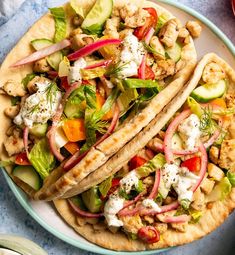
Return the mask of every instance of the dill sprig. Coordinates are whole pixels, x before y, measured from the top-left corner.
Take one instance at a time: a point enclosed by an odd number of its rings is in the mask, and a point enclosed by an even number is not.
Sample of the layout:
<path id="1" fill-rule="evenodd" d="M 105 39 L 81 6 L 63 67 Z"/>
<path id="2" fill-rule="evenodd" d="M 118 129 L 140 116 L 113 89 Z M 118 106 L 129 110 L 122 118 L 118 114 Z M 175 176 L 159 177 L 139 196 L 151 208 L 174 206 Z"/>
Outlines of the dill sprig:
<path id="1" fill-rule="evenodd" d="M 203 110 L 203 113 L 200 119 L 200 129 L 204 134 L 209 135 L 213 134 L 216 128 L 218 128 L 218 127 L 217 123 L 213 120 L 212 115 L 213 117 L 213 112 L 211 108 L 209 107 L 207 107 L 201 110 Z"/>
<path id="2" fill-rule="evenodd" d="M 118 77 L 120 72 L 130 63 L 130 61 L 125 63 L 122 63 L 122 61 L 120 61 L 114 64 L 109 65 L 107 72 L 105 74 L 106 76 L 111 77 Z"/>
<path id="3" fill-rule="evenodd" d="M 165 58 L 165 56 L 158 52 L 152 47 L 149 45 L 145 43 L 147 42 L 142 42 L 144 47 L 146 51 L 155 55 L 158 55 L 164 58 Z"/>

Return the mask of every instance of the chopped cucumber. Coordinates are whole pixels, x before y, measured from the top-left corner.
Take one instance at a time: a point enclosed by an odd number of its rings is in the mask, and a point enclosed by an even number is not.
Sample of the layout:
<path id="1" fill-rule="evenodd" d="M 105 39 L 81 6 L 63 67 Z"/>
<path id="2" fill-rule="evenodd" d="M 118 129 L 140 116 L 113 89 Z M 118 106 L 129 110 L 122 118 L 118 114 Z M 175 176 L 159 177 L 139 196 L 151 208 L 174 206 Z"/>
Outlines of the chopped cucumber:
<path id="1" fill-rule="evenodd" d="M 46 123 L 44 124 L 37 124 L 33 126 L 33 127 L 29 129 L 29 133 L 39 138 L 41 138 L 45 136 L 46 135 L 47 127 L 48 129 L 48 124 Z"/>
<path id="2" fill-rule="evenodd" d="M 98 187 L 96 186 L 82 193 L 82 200 L 90 212 L 95 213 L 99 212 L 103 203 L 99 196 L 98 191 Z"/>
<path id="3" fill-rule="evenodd" d="M 110 16 L 112 12 L 113 6 L 113 0 L 97 0 L 96 2 L 84 20 L 81 26 L 86 32 L 93 34 L 100 34 L 102 30 L 103 25 L 105 22 Z"/>
<path id="4" fill-rule="evenodd" d="M 32 166 L 16 166 L 13 171 L 13 176 L 15 176 L 19 178 L 21 180 L 26 183 L 33 188 L 33 189 L 38 190 L 40 189 L 41 185 L 42 184 L 41 179 L 39 175 L 36 171 Z"/>
<path id="5" fill-rule="evenodd" d="M 205 84 L 196 88 L 191 94 L 192 97 L 199 102 L 205 103 L 213 99 L 221 97 L 225 93 L 227 85 L 225 80 L 221 80 L 217 83 L 213 84 Z"/>
<path id="6" fill-rule="evenodd" d="M 53 69 L 58 70 L 59 65 L 62 60 L 63 56 L 61 52 L 62 51 L 59 51 L 52 54 L 46 58 L 49 64 Z M 43 38 L 44 39 L 36 39 L 32 41 L 31 42 L 32 45 L 34 49 L 38 51 L 39 50 L 43 48 L 47 47 L 53 44 L 53 42 L 51 40 Z"/>
<path id="7" fill-rule="evenodd" d="M 84 117 L 84 111 L 82 106 L 80 105 L 82 104 L 73 104 L 72 102 L 68 101 L 65 106 L 64 111 L 64 112 L 68 119 L 69 118 L 79 118 Z"/>
<path id="8" fill-rule="evenodd" d="M 177 41 L 174 46 L 170 48 L 166 48 L 165 51 L 166 51 L 166 55 L 175 62 L 178 62 L 180 60 L 181 56 L 182 47 Z"/>
<path id="9" fill-rule="evenodd" d="M 182 150 L 183 148 L 183 142 L 179 135 L 176 133 L 175 133 L 172 138 L 172 149 L 178 150 Z"/>

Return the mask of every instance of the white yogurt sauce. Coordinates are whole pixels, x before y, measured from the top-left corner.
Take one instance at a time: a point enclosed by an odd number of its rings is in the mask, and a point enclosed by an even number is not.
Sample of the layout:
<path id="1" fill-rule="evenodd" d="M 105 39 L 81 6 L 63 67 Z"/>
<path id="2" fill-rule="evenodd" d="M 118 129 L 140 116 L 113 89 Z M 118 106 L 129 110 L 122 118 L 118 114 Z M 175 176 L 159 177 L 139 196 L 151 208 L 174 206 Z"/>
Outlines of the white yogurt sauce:
<path id="1" fill-rule="evenodd" d="M 200 121 L 196 114 L 191 114 L 188 118 L 183 121 L 178 127 L 178 130 L 180 135 L 184 141 L 186 148 L 190 150 L 194 149 L 197 144 L 198 139 L 199 139 L 201 134 L 200 127 Z"/>
<path id="2" fill-rule="evenodd" d="M 62 96 L 60 91 L 58 90 L 54 93 L 50 93 L 50 96 L 48 93 L 48 87 L 52 84 L 48 81 L 44 82 L 46 83 L 38 83 L 36 84 L 38 88 L 37 92 L 31 95 L 27 98 L 26 99 L 21 108 L 19 113 L 14 119 L 14 123 L 18 125 L 24 124 L 29 127 L 32 127 L 34 123 L 39 123 L 43 124 L 53 117 L 56 112 L 57 109 Z"/>
<path id="3" fill-rule="evenodd" d="M 125 176 L 125 177 L 121 179 L 120 184 L 121 188 L 125 190 L 125 191 L 128 195 L 133 187 L 138 188 L 139 180 L 139 179 L 137 175 L 136 171 L 132 170 L 134 171 L 132 171 Z"/>
<path id="4" fill-rule="evenodd" d="M 123 49 L 121 52 L 120 59 L 121 61 L 120 66 L 122 66 L 121 70 L 119 73 L 120 78 L 124 78 L 133 76 L 138 74 L 138 68 L 142 61 L 142 59 L 145 53 L 144 48 L 142 43 L 138 41 L 138 38 L 131 33 L 130 33 L 124 38 L 123 43 Z"/>
<path id="5" fill-rule="evenodd" d="M 142 204 L 145 208 L 152 209 L 158 212 L 161 212 L 161 209 L 157 203 L 155 203 L 153 199 L 147 199 L 149 198 L 145 199 L 142 201 Z"/>
<path id="6" fill-rule="evenodd" d="M 75 61 L 73 66 L 70 67 L 68 77 L 69 84 L 73 83 L 74 82 L 80 82 L 82 81 L 82 77 L 81 76 L 80 70 L 86 67 L 87 65 L 87 64 L 84 58 L 79 58 L 79 59 Z"/>
<path id="7" fill-rule="evenodd" d="M 124 206 L 125 199 L 120 197 L 117 193 L 115 193 L 111 195 L 105 205 L 104 209 L 104 213 L 105 219 L 106 219 L 109 226 L 113 226 L 118 227 L 123 226 L 123 222 L 122 221 L 118 219 L 117 214 Z"/>

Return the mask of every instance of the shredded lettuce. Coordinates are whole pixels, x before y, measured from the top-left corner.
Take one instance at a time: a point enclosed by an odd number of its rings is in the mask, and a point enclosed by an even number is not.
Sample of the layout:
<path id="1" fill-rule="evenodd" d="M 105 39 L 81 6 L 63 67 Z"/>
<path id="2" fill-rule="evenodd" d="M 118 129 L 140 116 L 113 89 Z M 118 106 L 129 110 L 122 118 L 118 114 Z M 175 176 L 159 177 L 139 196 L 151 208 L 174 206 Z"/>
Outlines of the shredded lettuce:
<path id="1" fill-rule="evenodd" d="M 58 71 L 58 76 L 60 77 L 64 77 L 69 75 L 70 65 L 70 63 L 67 57 L 65 55 L 63 59 L 59 64 Z"/>
<path id="2" fill-rule="evenodd" d="M 126 88 L 133 88 L 131 89 L 136 88 L 158 88 L 158 83 L 156 81 L 150 80 L 144 80 L 132 78 L 127 78 L 125 79 L 124 79 L 123 83 Z"/>
<path id="3" fill-rule="evenodd" d="M 50 11 L 53 17 L 54 17 L 55 23 L 55 29 L 54 42 L 58 42 L 64 40 L 62 39 L 66 38 L 66 21 L 65 12 L 63 7 L 56 7 L 54 8 L 50 8 Z"/>
<path id="4" fill-rule="evenodd" d="M 120 112 L 121 110 L 122 114 L 129 110 L 130 108 L 130 103 L 134 101 L 138 98 L 138 93 L 136 89 L 127 89 L 123 92 L 122 92 L 118 98 L 119 103 L 120 102 L 119 106 L 121 106 Z"/>
<path id="5" fill-rule="evenodd" d="M 48 142 L 47 141 L 45 137 L 44 139 L 42 139 L 34 145 L 32 149 L 29 154 L 29 159 L 33 166 L 39 174 L 43 180 L 44 179 L 49 175 L 49 174 L 51 170 L 55 167 L 55 163 L 56 163 L 55 159 L 49 148 Z"/>
<path id="6" fill-rule="evenodd" d="M 165 158 L 163 154 L 159 153 L 153 158 L 147 162 L 142 166 L 138 168 L 135 170 L 136 172 L 141 178 L 146 177 L 151 173 L 155 171 L 158 169 L 162 168 L 162 166 L 166 163 Z"/>
<path id="7" fill-rule="evenodd" d="M 106 70 L 106 68 L 102 67 L 96 67 L 98 68 L 90 69 L 82 69 L 80 70 L 82 78 L 85 80 L 95 79 L 96 78 L 101 77 L 105 74 Z"/>
<path id="8" fill-rule="evenodd" d="M 228 178 L 229 177 L 224 177 L 214 188 L 211 193 L 207 196 L 206 201 L 208 202 L 212 202 L 225 199 L 226 196 L 231 192 L 232 186 Z"/>
<path id="9" fill-rule="evenodd" d="M 108 178 L 99 185 L 99 190 L 102 196 L 105 197 L 107 196 L 108 192 L 112 186 L 112 181 L 113 177 L 111 176 Z"/>
<path id="10" fill-rule="evenodd" d="M 203 212 L 201 211 L 195 210 L 190 208 L 189 211 L 188 209 L 190 216 L 191 214 L 192 219 L 191 219 L 190 223 L 194 223 L 194 224 L 199 222 L 199 221 L 202 216 Z"/>
<path id="11" fill-rule="evenodd" d="M 230 171 L 227 172 L 227 177 L 233 188 L 234 186 L 235 188 L 235 173 L 233 173 Z"/>

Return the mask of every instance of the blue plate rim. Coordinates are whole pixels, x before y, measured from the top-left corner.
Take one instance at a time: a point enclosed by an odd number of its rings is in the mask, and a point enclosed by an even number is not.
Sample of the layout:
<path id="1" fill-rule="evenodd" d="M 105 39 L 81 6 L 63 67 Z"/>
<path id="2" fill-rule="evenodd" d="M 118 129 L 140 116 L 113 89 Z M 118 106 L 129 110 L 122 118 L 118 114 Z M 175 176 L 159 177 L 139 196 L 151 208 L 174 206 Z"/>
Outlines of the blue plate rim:
<path id="1" fill-rule="evenodd" d="M 79 243 L 79 241 L 64 234 L 50 226 L 41 218 L 37 214 L 33 209 L 30 204 L 27 203 L 27 199 L 25 199 L 23 193 L 14 183 L 5 171 L 3 171 L 4 176 L 10 188 L 17 199 L 21 205 L 34 220 L 36 221 L 44 228 L 53 235 L 69 244 L 81 249 L 95 253 L 99 253 L 107 255 L 128 255 L 133 252 L 117 252 L 103 248 L 98 246 L 90 247 L 85 244 Z M 174 2 L 174 0 L 159 0 L 155 2 L 158 2 L 170 5 L 175 7 L 193 16 L 199 20 L 207 26 L 218 38 L 222 40 L 225 45 L 232 54 L 235 57 L 235 48 L 233 44 L 225 34 L 214 24 L 207 18 L 201 14 L 191 8 L 179 3 Z M 134 252 L 133 254 L 143 255 L 154 254 L 172 249 L 173 248 L 167 248 L 165 249 L 159 249 L 147 251 Z M 3 168 L 0 169 L 4 170 Z"/>

